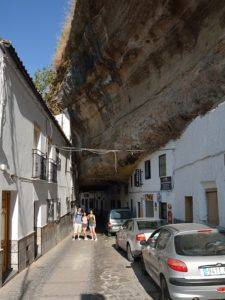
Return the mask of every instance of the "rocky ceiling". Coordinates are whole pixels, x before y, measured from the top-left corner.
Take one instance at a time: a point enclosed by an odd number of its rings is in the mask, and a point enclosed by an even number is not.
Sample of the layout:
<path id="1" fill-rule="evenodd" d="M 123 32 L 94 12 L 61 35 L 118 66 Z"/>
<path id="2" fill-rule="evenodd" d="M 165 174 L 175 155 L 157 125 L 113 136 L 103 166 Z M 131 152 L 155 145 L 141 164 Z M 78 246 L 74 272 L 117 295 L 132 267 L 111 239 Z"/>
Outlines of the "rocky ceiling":
<path id="1" fill-rule="evenodd" d="M 216 0 L 82 0 L 77 0 L 72 15 L 71 27 L 65 45 L 61 45 L 61 58 L 57 65 L 57 80 L 55 84 L 55 93 L 57 101 L 70 112 L 72 123 L 73 145 L 79 147 L 115 149 L 144 149 L 145 153 L 140 154 L 121 152 L 118 156 L 118 172 L 115 171 L 113 154 L 103 155 L 97 155 L 85 153 L 79 156 L 80 165 L 80 181 L 82 185 L 93 184 L 116 181 L 126 181 L 140 158 L 164 145 L 171 139 L 177 138 L 192 119 L 199 114 L 203 114 L 213 106 L 224 100 L 225 86 L 225 1 Z"/>

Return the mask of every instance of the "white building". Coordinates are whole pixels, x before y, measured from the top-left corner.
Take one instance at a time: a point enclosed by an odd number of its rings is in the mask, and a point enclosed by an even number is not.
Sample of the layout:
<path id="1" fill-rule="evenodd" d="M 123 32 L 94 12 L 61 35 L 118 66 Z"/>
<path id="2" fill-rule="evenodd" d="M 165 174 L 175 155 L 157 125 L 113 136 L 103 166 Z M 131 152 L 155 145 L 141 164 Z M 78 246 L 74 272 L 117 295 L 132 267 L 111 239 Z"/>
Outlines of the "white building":
<path id="1" fill-rule="evenodd" d="M 21 270 L 33 261 L 35 256 L 43 254 L 68 234 L 71 228 L 70 207 L 70 200 L 72 193 L 72 183 L 69 153 L 56 149 L 71 145 L 59 125 L 48 109 L 32 82 L 23 65 L 12 46 L 1 40 L 0 45 L 0 207 L 2 207 L 0 234 L 1 238 L 2 272 L 6 272 L 10 269 Z"/>
<path id="2" fill-rule="evenodd" d="M 171 208 L 174 204 L 173 179 L 174 160 L 175 142 L 172 141 L 161 149 L 147 156 L 140 162 L 130 178 L 128 193 L 129 197 L 129 205 L 134 215 L 138 217 L 167 218 L 168 207 Z"/>
<path id="3" fill-rule="evenodd" d="M 175 153 L 175 161 L 174 178 L 176 199 L 176 203 L 174 207 L 174 214 L 179 220 L 187 221 L 206 222 L 215 225 L 225 226 L 225 139 L 225 102 L 209 112 L 204 116 L 197 117 L 186 129 L 178 141 Z"/>

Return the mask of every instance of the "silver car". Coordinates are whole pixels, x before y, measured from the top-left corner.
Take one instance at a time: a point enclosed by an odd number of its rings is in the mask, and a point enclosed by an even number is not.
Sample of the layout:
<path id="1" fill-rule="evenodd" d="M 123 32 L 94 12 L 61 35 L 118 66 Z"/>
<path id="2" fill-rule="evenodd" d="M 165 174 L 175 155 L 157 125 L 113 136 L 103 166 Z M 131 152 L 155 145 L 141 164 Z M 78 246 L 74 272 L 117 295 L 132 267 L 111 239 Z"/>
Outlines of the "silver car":
<path id="1" fill-rule="evenodd" d="M 131 219 L 126 221 L 122 227 L 122 229 L 117 232 L 116 237 L 116 247 L 122 249 L 127 252 L 127 259 L 131 262 L 133 262 L 136 257 L 140 256 L 142 248 L 142 247 L 140 243 L 142 241 L 147 241 L 150 236 L 154 231 L 156 229 L 163 225 L 163 220 L 156 219 L 150 218 L 133 218 Z"/>
<path id="2" fill-rule="evenodd" d="M 119 231 L 120 230 L 122 225 L 124 224 L 126 220 L 130 219 L 132 217 L 132 213 L 130 209 L 128 208 L 122 208 L 118 209 L 112 209 L 109 213 L 107 223 L 107 230 L 108 236 Z"/>
<path id="3" fill-rule="evenodd" d="M 190 299 L 194 300 L 203 299 L 225 299 L 225 237 L 224 233 L 220 232 L 216 229 L 200 224 L 174 224 L 164 226 L 154 232 L 147 242 L 142 242 L 142 255 L 144 267 L 147 272 L 157 284 L 161 287 L 162 295 L 161 300 L 169 299 L 180 300 Z"/>

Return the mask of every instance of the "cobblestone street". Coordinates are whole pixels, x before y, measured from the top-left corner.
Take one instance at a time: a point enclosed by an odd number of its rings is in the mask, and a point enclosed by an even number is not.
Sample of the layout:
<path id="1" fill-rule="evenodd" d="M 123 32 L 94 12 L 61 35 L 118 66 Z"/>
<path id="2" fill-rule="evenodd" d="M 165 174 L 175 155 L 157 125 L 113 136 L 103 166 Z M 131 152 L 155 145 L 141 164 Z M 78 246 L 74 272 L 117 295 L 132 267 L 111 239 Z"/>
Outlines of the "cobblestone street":
<path id="1" fill-rule="evenodd" d="M 103 235 L 99 235 L 98 242 L 86 241 L 72 241 L 70 237 L 67 238 L 52 250 L 35 262 L 28 268 L 17 275 L 0 290 L 0 299 L 83 299 L 148 299 L 159 300 L 159 293 L 157 287 L 153 284 L 148 276 L 142 274 L 139 261 L 131 264 L 127 261 L 122 252 L 118 252 L 114 247 L 114 237 L 109 238 Z"/>

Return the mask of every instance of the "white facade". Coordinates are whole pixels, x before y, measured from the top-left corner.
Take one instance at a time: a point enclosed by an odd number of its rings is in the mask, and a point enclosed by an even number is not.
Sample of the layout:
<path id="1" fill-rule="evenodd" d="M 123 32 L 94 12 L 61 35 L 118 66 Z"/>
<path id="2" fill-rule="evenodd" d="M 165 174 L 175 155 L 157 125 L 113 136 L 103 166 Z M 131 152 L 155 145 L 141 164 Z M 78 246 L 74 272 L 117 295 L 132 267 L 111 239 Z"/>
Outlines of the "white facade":
<path id="1" fill-rule="evenodd" d="M 173 179 L 174 159 L 175 142 L 171 141 L 171 142 L 161 149 L 147 156 L 137 165 L 136 170 L 141 170 L 141 179 L 142 183 L 138 186 L 135 186 L 135 170 L 130 179 L 128 192 L 129 198 L 129 206 L 133 211 L 134 215 L 138 216 L 158 218 L 161 217 L 161 210 L 163 206 L 163 203 L 165 203 L 166 207 L 164 205 L 166 215 L 167 211 L 167 204 L 174 205 Z M 161 189 L 161 181 L 159 171 L 159 157 L 162 155 L 166 155 L 166 172 L 163 177 L 171 177 L 172 181 L 172 189 L 164 190 Z M 150 160 L 150 174 L 151 172 L 150 178 L 146 179 L 145 172 L 145 162 Z"/>
<path id="2" fill-rule="evenodd" d="M 27 79 L 22 70 L 19 69 L 16 59 L 12 53 L 8 51 L 8 47 L 0 47 L 0 135 L 0 169 L 7 169 L 4 171 L 0 171 L 0 207 L 2 207 L 2 197 L 4 191 L 10 191 L 9 241 L 18 241 L 29 235 L 34 233 L 35 228 L 39 227 L 43 227 L 48 224 L 47 211 L 48 199 L 54 201 L 54 219 L 62 217 L 68 213 L 68 196 L 70 199 L 72 192 L 72 185 L 69 154 L 60 150 L 58 155 L 56 152 L 56 147 L 68 146 L 69 144 L 57 124 L 47 111 L 45 106 L 38 98 Z M 36 155 L 36 160 L 34 160 L 33 149 L 37 149 L 39 154 L 44 156 L 47 170 L 57 170 L 57 182 L 49 181 L 49 177 L 43 180 L 38 176 L 34 176 L 34 169 L 37 168 L 36 173 L 40 172 L 40 156 Z M 5 234 L 1 229 L 0 234 L 3 240 Z M 58 217 L 56 211 L 59 201 L 58 208 Z"/>
<path id="3" fill-rule="evenodd" d="M 65 109 L 63 112 L 58 115 L 55 116 L 55 117 L 62 129 L 64 133 L 69 141 L 71 140 L 71 133 L 70 118 L 67 110 Z"/>
<path id="4" fill-rule="evenodd" d="M 174 213 L 178 219 L 185 220 L 185 216 L 187 208 L 185 208 L 185 197 L 192 197 L 193 207 L 192 211 L 193 215 L 193 221 L 200 222 L 210 222 L 209 218 L 211 205 L 208 209 L 207 193 L 214 192 L 214 198 L 213 211 L 214 217 L 218 212 L 219 225 L 225 226 L 225 218 L 224 216 L 225 208 L 225 126 L 225 102 L 209 112 L 204 116 L 197 117 L 186 129 L 178 141 L 175 153 L 175 163 L 174 176 L 176 200 L 176 204 L 174 207 Z M 218 210 L 217 207 L 217 201 L 218 203 Z"/>

